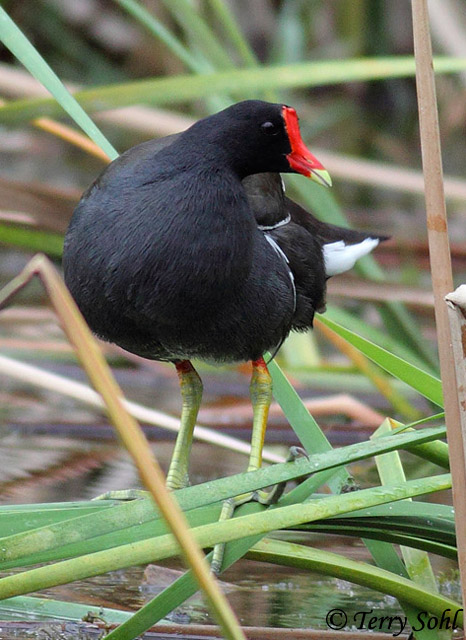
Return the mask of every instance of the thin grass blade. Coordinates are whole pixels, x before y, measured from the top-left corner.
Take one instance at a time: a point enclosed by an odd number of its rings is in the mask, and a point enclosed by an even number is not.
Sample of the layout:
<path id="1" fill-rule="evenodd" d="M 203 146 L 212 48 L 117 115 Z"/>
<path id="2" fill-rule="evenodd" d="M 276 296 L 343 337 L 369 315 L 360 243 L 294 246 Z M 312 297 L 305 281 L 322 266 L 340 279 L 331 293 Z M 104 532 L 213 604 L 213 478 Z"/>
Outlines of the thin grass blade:
<path id="1" fill-rule="evenodd" d="M 26 37 L 11 19 L 2 7 L 0 7 L 0 38 L 4 44 L 30 72 L 33 76 L 47 88 L 54 97 L 56 101 L 99 147 L 103 149 L 112 160 L 118 156 L 117 152 L 104 136 L 75 99 L 64 86 L 60 80 Z"/>
<path id="2" fill-rule="evenodd" d="M 264 468 L 257 471 L 241 474 L 182 489 L 176 493 L 178 505 L 185 510 L 192 510 L 212 504 L 218 504 L 225 499 L 277 484 L 281 482 L 312 474 L 312 481 L 315 486 L 317 474 L 381 453 L 442 437 L 445 432 L 443 426 L 405 434 L 391 435 L 377 441 L 356 444 L 310 456 L 309 460 L 305 458 L 300 458 L 294 462 L 283 463 Z M 121 529 L 152 522 L 154 536 L 157 530 L 155 519 L 160 518 L 150 500 L 138 500 L 125 503 L 98 513 L 94 512 L 0 539 L 1 545 L 0 557 L 3 567 L 7 562 L 10 567 L 16 559 L 85 540 Z M 309 484 L 303 483 L 309 496 L 311 489 Z M 161 533 L 166 533 L 162 525 Z"/>
<path id="3" fill-rule="evenodd" d="M 188 75 L 135 81 L 79 91 L 74 94 L 77 101 L 87 112 L 91 112 L 144 103 L 153 105 L 176 104 L 217 94 L 230 93 L 243 97 L 256 96 L 257 92 L 272 89 L 306 88 L 367 80 L 376 80 L 398 77 L 408 77 L 414 75 L 414 59 L 410 57 L 391 57 L 345 60 L 337 60 L 225 71 L 200 75 Z M 47 99 L 13 100 L 0 109 L 0 123 L 13 125 L 41 116 L 54 117 L 61 114 L 60 108 L 54 100 Z M 466 60 L 456 58 L 440 57 L 436 59 L 436 72 L 441 73 L 454 73 L 466 69 Z"/>
<path id="4" fill-rule="evenodd" d="M 359 350 L 374 362 L 391 374 L 404 382 L 437 405 L 443 407 L 443 397 L 441 383 L 439 379 L 415 366 L 364 338 L 323 316 L 319 316 L 318 321 L 324 324 Z"/>
<path id="5" fill-rule="evenodd" d="M 39 230 L 10 224 L 0 223 L 0 243 L 5 245 L 12 246 L 32 252 L 40 251 L 53 258 L 60 258 L 63 250 L 63 236 L 59 234 Z"/>

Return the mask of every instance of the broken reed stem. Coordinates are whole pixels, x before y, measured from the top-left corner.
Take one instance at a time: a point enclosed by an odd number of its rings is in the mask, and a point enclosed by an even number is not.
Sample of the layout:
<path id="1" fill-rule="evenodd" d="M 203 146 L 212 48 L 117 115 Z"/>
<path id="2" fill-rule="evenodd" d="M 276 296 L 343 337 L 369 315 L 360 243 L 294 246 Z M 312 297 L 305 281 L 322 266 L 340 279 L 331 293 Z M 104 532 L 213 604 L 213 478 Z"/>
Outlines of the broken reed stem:
<path id="1" fill-rule="evenodd" d="M 424 175 L 427 224 L 439 352 L 441 375 L 442 380 L 452 476 L 459 565 L 462 588 L 463 603 L 466 603 L 466 479 L 464 446 L 460 423 L 460 413 L 450 327 L 444 298 L 453 288 L 452 274 L 444 191 L 439 129 L 427 0 L 412 0 L 414 43 L 422 157 Z"/>
<path id="2" fill-rule="evenodd" d="M 466 285 L 463 284 L 453 292 L 448 294 L 445 298 L 451 331 L 452 343 L 457 379 L 461 429 L 463 437 L 463 452 L 466 460 Z"/>

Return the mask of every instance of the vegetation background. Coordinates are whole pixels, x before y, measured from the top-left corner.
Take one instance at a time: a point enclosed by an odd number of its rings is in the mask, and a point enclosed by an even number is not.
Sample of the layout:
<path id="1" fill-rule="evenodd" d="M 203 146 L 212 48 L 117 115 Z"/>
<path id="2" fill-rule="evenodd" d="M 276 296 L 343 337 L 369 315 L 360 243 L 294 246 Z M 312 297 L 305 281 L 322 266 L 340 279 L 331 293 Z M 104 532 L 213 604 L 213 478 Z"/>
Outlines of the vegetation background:
<path id="1" fill-rule="evenodd" d="M 403 58 L 413 52 L 410 3 L 403 0 L 229 0 L 146 0 L 138 4 L 128 0 L 4 0 L 1 4 L 64 83 L 74 89 L 97 87 L 84 105 L 118 152 L 146 139 L 178 131 L 194 120 L 242 98 L 255 97 L 286 102 L 299 110 L 303 137 L 331 174 L 335 183 L 331 194 L 293 178 L 286 180 L 290 192 L 321 218 L 387 234 L 393 238 L 349 275 L 330 280 L 328 320 L 337 321 L 432 374 L 438 374 L 427 246 L 414 70 Z M 79 195 L 105 166 L 103 161 L 42 127 L 34 118 L 49 114 L 62 119 L 62 110 L 31 100 L 47 93 L 5 48 L 0 48 L 0 95 L 7 103 L 0 116 L 0 285 L 14 278 L 34 252 L 42 250 L 59 264 L 62 236 Z M 51 501 L 68 500 L 88 498 L 109 489 L 136 484 L 134 468 L 110 447 L 78 442 L 85 437 L 107 437 L 111 430 L 100 413 L 53 389 L 44 389 L 0 368 L 5 464 L 0 471 L 1 499 L 8 503 Z M 386 415 L 405 423 L 434 414 L 432 397 L 420 390 L 409 372 L 402 383 L 369 362 L 319 321 L 313 334 L 290 337 L 278 357 L 333 445 L 365 441 Z M 0 315 L 0 348 L 6 356 L 38 365 L 72 380 L 84 378 L 55 319 L 40 284 L 34 282 L 17 300 L 23 304 Z M 466 281 L 466 182 L 464 172 L 466 105 L 466 72 L 438 74 L 437 85 L 455 284 Z M 207 394 L 200 421 L 209 426 L 221 425 L 228 434 L 247 438 L 250 421 L 245 372 L 240 368 L 222 371 L 204 367 Z M 176 415 L 180 399 L 174 374 L 166 365 L 139 361 L 106 344 L 105 350 L 128 397 Z M 466 17 L 462 0 L 430 0 L 434 53 L 451 58 L 466 58 Z M 195 482 L 242 470 L 244 459 L 198 444 L 193 461 Z M 269 443 L 292 443 L 298 440 L 277 406 L 272 413 Z M 160 420 L 150 433 L 157 441 L 157 451 L 166 465 L 172 442 L 161 442 Z M 374 483 L 375 468 L 363 469 L 358 461 L 354 468 L 362 487 Z M 432 462 L 411 464 L 406 460 L 411 478 L 432 472 Z M 198 84 L 206 74 L 222 73 L 211 86 Z M 154 79 L 148 92 L 137 80 Z M 104 85 L 114 85 L 114 93 L 98 93 Z M 455 71 L 460 67 L 445 62 L 444 71 Z M 164 78 L 173 78 L 174 85 L 156 84 Z M 47 444 L 39 435 L 60 437 Z M 235 75 L 237 67 L 250 75 Z"/>

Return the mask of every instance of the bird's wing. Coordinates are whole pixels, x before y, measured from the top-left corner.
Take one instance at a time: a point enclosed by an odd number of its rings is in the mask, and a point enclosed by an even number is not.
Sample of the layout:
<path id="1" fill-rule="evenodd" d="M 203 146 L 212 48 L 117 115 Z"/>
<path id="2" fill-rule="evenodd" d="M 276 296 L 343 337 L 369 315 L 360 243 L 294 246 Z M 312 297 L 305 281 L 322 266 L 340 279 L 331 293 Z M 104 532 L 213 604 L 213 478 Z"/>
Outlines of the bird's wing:
<path id="1" fill-rule="evenodd" d="M 281 176 L 277 173 L 263 173 L 249 176 L 241 182 L 246 192 L 250 206 L 254 214 L 257 223 L 260 229 L 264 231 L 269 231 L 285 224 L 290 220 L 290 215 L 287 210 Z"/>
<path id="2" fill-rule="evenodd" d="M 350 229 L 323 222 L 302 207 L 285 196 L 281 175 L 273 173 L 251 175 L 242 182 L 245 189 L 259 229 L 265 232 L 272 232 L 291 222 L 301 227 L 309 233 L 322 247 L 326 276 L 328 277 L 342 273 L 352 268 L 357 260 L 370 252 L 381 242 L 389 237 Z"/>
<path id="3" fill-rule="evenodd" d="M 381 241 L 389 240 L 389 236 L 368 232 L 360 231 L 339 226 L 324 222 L 320 220 L 299 205 L 288 198 L 285 198 L 286 206 L 292 220 L 303 227 L 318 238 L 323 244 L 332 243 L 339 241 L 343 241 L 347 245 L 358 244 L 368 238 L 377 239 Z"/>
<path id="4" fill-rule="evenodd" d="M 388 240 L 388 236 L 345 228 L 327 223 L 321 221 L 294 202 L 286 198 L 286 204 L 292 221 L 302 226 L 319 240 L 322 246 L 326 275 L 330 277 L 350 270 L 358 259 L 374 250 L 381 241 Z"/>

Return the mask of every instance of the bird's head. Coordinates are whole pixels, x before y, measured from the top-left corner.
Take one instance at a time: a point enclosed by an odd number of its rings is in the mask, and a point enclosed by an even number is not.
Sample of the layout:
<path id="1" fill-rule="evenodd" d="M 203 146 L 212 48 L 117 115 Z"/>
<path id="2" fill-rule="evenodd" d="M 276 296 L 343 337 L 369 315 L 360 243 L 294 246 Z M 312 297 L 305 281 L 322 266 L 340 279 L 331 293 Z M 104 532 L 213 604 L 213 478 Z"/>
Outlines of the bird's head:
<path id="1" fill-rule="evenodd" d="M 297 113 L 294 109 L 286 105 L 270 103 L 257 100 L 247 100 L 233 105 L 224 110 L 197 123 L 192 129 L 203 128 L 203 135 L 198 137 L 206 150 L 211 144 L 236 167 L 242 178 L 255 173 L 270 172 L 292 173 L 296 172 L 308 177 L 324 186 L 331 186 L 330 176 L 323 166 L 305 145 L 301 137 Z"/>

